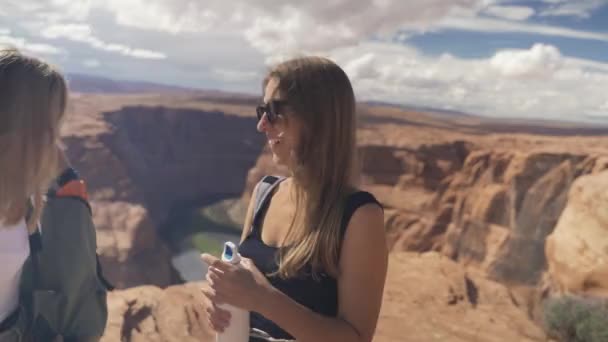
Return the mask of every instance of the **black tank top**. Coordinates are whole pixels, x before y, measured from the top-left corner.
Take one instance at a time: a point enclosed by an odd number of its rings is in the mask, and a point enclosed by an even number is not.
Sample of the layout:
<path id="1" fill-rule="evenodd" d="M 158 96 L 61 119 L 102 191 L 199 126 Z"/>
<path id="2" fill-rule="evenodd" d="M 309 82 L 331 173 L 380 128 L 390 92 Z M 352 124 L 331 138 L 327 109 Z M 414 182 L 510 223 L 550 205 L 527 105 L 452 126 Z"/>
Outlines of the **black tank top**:
<path id="1" fill-rule="evenodd" d="M 276 288 L 300 304 L 305 306 L 317 313 L 333 317 L 337 316 L 338 304 L 338 292 L 336 279 L 326 274 L 320 274 L 318 279 L 314 279 L 310 273 L 311 267 L 307 266 L 302 275 L 296 278 L 282 279 L 277 276 L 266 276 L 270 283 Z M 261 239 L 261 227 L 264 215 L 269 205 L 275 187 L 280 183 L 280 179 L 273 177 L 266 177 L 263 181 L 273 184 L 259 200 L 255 210 L 250 235 L 240 244 L 239 251 L 242 256 L 250 258 L 262 273 L 268 274 L 278 271 L 277 255 L 279 248 L 266 245 Z M 380 205 L 374 196 L 368 192 L 358 191 L 348 197 L 343 216 L 341 228 L 341 236 L 343 237 L 351 217 L 358 208 L 366 204 L 373 203 Z M 281 339 L 294 339 L 291 335 L 274 323 L 258 313 L 251 312 L 251 327 L 264 331 L 274 338 Z"/>

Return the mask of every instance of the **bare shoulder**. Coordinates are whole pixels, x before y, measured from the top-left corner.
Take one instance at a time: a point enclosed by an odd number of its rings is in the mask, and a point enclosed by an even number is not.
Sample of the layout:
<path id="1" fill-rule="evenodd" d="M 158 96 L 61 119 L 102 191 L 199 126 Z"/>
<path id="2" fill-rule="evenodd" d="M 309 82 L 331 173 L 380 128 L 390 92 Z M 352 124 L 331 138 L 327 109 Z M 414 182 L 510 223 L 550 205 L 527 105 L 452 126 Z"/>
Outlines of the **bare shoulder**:
<path id="1" fill-rule="evenodd" d="M 351 194 L 347 207 L 355 208 L 353 212 L 346 212 L 351 215 L 347 228 L 347 233 L 353 230 L 363 230 L 368 232 L 371 231 L 376 231 L 380 229 L 384 230 L 384 209 L 380 203 L 373 194 L 365 191 L 357 190 Z"/>
<path id="2" fill-rule="evenodd" d="M 352 215 L 346 231 L 345 240 L 355 236 L 363 238 L 381 235 L 383 238 L 385 233 L 384 218 L 384 212 L 381 206 L 376 203 L 367 203 L 357 208 Z"/>
<path id="3" fill-rule="evenodd" d="M 362 222 L 370 223 L 379 222 L 377 221 L 383 222 L 384 218 L 384 210 L 379 204 L 375 203 L 368 203 L 361 206 L 355 210 L 351 219 L 351 225 L 352 223 L 356 224 Z"/>
<path id="4" fill-rule="evenodd" d="M 351 196 L 349 204 L 356 209 L 352 212 L 348 223 L 346 229 L 343 242 L 343 249 L 345 253 L 350 253 L 350 249 L 356 253 L 363 248 L 373 248 L 380 251 L 384 250 L 384 246 L 386 243 L 384 219 L 384 210 L 373 194 L 363 191 L 356 191 Z"/>

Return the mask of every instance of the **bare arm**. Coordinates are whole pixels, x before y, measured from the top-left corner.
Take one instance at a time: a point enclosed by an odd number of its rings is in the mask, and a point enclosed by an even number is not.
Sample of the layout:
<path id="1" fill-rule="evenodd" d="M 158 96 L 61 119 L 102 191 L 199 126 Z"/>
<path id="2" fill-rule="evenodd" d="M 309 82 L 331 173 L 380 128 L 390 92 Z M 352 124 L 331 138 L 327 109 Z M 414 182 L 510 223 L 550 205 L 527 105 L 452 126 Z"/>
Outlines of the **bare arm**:
<path id="1" fill-rule="evenodd" d="M 276 289 L 271 289 L 264 299 L 261 314 L 278 324 L 301 342 L 338 341 L 367 342 L 372 340 L 375 331 L 381 305 L 388 261 L 388 253 L 386 243 L 382 209 L 375 205 L 369 204 L 358 209 L 354 214 L 349 224 L 343 244 L 340 261 L 341 274 L 338 279 L 338 296 L 339 310 L 337 318 L 320 315 L 301 305 Z"/>

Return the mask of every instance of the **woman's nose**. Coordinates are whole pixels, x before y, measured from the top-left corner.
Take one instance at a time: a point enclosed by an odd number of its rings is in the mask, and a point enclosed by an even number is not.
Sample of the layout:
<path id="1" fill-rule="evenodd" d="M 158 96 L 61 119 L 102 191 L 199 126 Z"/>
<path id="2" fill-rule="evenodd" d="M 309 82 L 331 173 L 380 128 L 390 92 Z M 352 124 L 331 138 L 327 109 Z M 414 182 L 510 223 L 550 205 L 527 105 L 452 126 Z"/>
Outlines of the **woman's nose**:
<path id="1" fill-rule="evenodd" d="M 267 131 L 269 123 L 267 118 L 267 114 L 265 113 L 259 121 L 257 125 L 257 128 L 258 132 L 263 132 Z"/>

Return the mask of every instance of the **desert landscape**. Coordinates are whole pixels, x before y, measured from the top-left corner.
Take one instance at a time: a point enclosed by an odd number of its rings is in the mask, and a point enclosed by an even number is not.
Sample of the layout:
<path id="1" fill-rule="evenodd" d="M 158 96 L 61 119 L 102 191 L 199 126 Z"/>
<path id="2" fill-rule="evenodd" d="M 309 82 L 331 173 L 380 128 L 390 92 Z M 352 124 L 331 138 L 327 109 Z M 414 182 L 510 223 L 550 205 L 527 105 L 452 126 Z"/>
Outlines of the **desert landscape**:
<path id="1" fill-rule="evenodd" d="M 385 207 L 387 242 L 391 251 L 388 277 L 375 342 L 411 341 L 550 341 L 543 327 L 543 302 L 569 293 L 596 300 L 608 296 L 608 128 L 553 122 L 489 119 L 461 113 L 417 111 L 381 103 L 360 103 L 358 137 L 364 188 L 377 196 Z M 214 341 L 205 314 L 196 261 L 191 258 L 201 250 L 215 252 L 219 242 L 238 236 L 245 206 L 256 182 L 265 174 L 285 172 L 273 166 L 262 137 L 255 131 L 255 97 L 229 93 L 134 87 L 113 88 L 113 84 L 96 87 L 87 79 L 74 85 L 63 137 L 69 158 L 88 183 L 97 231 L 98 249 L 106 276 L 118 289 L 109 294 L 110 316 L 104 341 Z"/>

